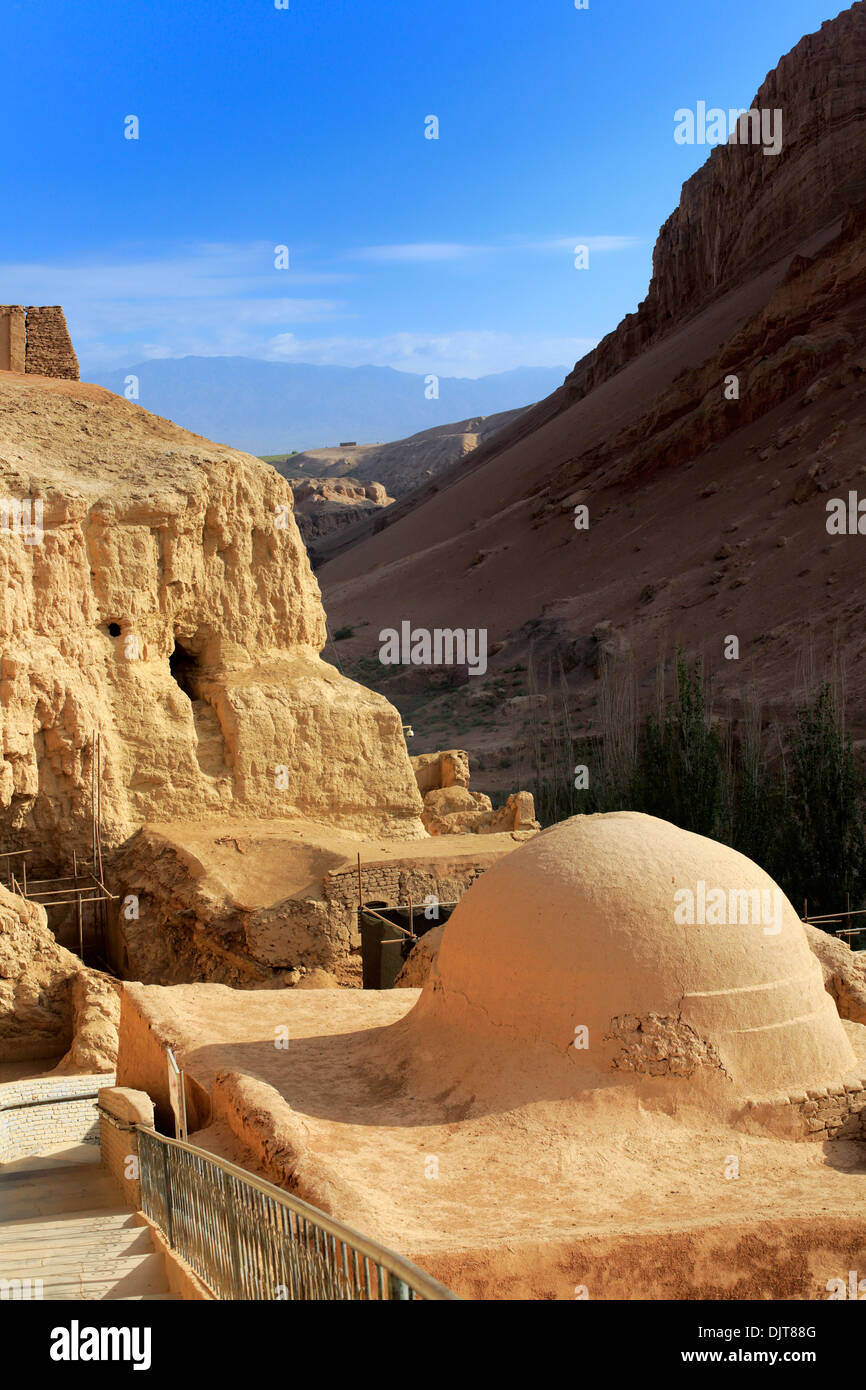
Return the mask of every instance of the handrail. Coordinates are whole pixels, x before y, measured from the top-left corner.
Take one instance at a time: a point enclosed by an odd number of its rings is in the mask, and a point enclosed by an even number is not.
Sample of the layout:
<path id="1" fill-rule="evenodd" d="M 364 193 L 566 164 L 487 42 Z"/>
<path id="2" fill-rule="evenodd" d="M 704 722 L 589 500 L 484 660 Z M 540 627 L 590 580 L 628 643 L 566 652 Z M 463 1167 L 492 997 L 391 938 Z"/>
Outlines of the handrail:
<path id="1" fill-rule="evenodd" d="M 165 1233 L 175 1248 L 178 1223 L 171 1199 L 169 1154 L 174 1151 L 190 1155 L 194 1160 L 220 1172 L 266 1199 L 263 1212 L 269 1202 L 288 1214 L 288 1223 L 283 1220 L 269 1229 L 261 1222 L 263 1242 L 258 1252 L 251 1251 L 250 1230 L 245 1242 L 237 1236 L 236 1217 L 246 1214 L 237 1203 L 228 1213 L 229 1226 L 235 1241 L 231 1254 L 233 1267 L 238 1260 L 253 1268 L 253 1276 L 245 1281 L 232 1278 L 232 1287 L 239 1290 L 242 1282 L 254 1283 L 265 1265 L 270 1275 L 279 1264 L 278 1240 L 287 1238 L 326 1268 L 325 1283 L 331 1276 L 342 1282 L 342 1288 L 361 1288 L 357 1274 L 357 1256 L 364 1262 L 364 1289 L 358 1297 L 372 1297 L 367 1260 L 376 1265 L 378 1297 L 460 1301 L 454 1293 L 408 1260 L 283 1189 L 210 1152 L 187 1142 L 162 1135 L 152 1127 L 138 1123 L 134 1127 L 139 1134 L 162 1146 L 163 1159 L 158 1176 L 151 1168 L 145 1181 L 146 1159 L 139 1144 L 139 1166 L 142 1179 L 142 1200 L 144 1213 L 160 1224 L 157 1212 L 148 1209 L 147 1192 L 156 1175 L 164 1180 Z M 202 1259 L 192 1259 L 182 1245 L 176 1246 L 210 1289 L 220 1296 L 220 1290 L 213 1288 L 216 1271 L 201 1268 Z M 194 1214 L 200 1226 L 202 1213 L 197 1206 Z M 314 1241 L 310 1241 L 308 1227 L 313 1227 Z M 341 1265 L 337 1258 L 337 1244 L 341 1250 Z M 235 1292 L 233 1297 L 245 1297 L 243 1293 Z"/>

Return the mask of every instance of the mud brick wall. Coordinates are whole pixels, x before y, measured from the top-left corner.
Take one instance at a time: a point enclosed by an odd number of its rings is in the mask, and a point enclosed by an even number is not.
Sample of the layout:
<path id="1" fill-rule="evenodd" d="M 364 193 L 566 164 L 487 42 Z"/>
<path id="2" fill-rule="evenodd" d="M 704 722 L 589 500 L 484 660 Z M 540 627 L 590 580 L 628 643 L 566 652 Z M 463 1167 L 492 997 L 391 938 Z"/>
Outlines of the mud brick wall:
<path id="1" fill-rule="evenodd" d="M 28 306 L 26 320 L 26 372 L 50 377 L 80 380 L 78 361 L 70 339 L 63 310 L 60 306 Z"/>
<path id="2" fill-rule="evenodd" d="M 0 309 L 0 369 L 21 373 L 25 372 L 26 331 L 25 308 L 19 305 L 2 305 Z"/>
<path id="3" fill-rule="evenodd" d="M 384 862 L 362 865 L 361 876 L 361 889 L 364 902 L 383 902 L 388 906 L 407 906 L 411 897 L 413 904 L 420 909 L 425 897 L 433 894 L 442 904 L 458 901 L 489 864 L 443 860 L 441 865 L 404 862 Z M 358 884 L 357 868 L 328 872 L 324 881 L 324 890 L 331 916 L 338 916 L 343 926 L 350 934 L 354 945 L 358 945 L 357 926 Z"/>
<path id="4" fill-rule="evenodd" d="M 98 1113 L 96 1107 L 96 1096 L 100 1087 L 113 1082 L 114 1078 L 103 1074 L 37 1078 L 0 1085 L 0 1162 L 8 1162 L 36 1152 L 47 1146 L 57 1144 L 96 1143 L 99 1139 Z"/>

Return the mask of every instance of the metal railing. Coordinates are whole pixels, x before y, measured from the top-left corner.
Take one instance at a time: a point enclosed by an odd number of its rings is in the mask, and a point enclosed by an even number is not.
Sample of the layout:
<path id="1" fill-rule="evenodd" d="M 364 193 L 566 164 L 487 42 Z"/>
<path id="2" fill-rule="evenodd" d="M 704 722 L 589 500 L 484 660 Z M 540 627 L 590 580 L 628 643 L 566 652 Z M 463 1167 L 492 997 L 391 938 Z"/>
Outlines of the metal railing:
<path id="1" fill-rule="evenodd" d="M 219 1300 L 454 1300 L 458 1297 L 415 1265 L 276 1186 L 189 1143 L 164 1137 L 148 1126 L 137 1125 L 142 1210 L 164 1233 L 170 1243 Z"/>

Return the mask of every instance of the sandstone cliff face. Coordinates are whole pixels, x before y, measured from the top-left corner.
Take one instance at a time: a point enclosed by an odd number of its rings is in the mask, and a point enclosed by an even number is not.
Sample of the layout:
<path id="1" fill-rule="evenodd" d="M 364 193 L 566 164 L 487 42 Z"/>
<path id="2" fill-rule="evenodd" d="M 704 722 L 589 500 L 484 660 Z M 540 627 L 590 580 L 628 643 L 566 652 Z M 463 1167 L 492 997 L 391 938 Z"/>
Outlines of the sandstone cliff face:
<path id="1" fill-rule="evenodd" d="M 576 398 L 600 384 L 673 326 L 709 302 L 866 197 L 866 0 L 862 0 L 800 41 L 768 75 L 751 104 L 752 108 L 782 111 L 783 144 L 779 155 L 765 155 L 760 144 L 727 144 L 716 147 L 707 162 L 683 186 L 679 206 L 662 227 L 653 253 L 653 274 L 646 300 L 575 367 L 565 386 L 577 390 Z"/>
<path id="2" fill-rule="evenodd" d="M 198 819 L 233 813 L 256 817 L 304 815 L 330 823 L 403 837 L 421 837 L 420 801 L 396 710 L 383 698 L 345 679 L 319 658 L 326 631 L 319 592 L 293 517 L 291 490 L 272 468 L 246 455 L 209 443 L 103 390 L 81 384 L 0 376 L 0 489 L 31 525 L 12 526 L 0 547 L 2 664 L 0 674 L 0 822 L 8 837 L 41 849 L 47 862 L 68 864 L 73 849 L 89 848 L 94 730 L 101 730 L 103 775 L 100 808 L 104 845 L 118 845 L 145 821 Z"/>
<path id="3" fill-rule="evenodd" d="M 743 324 L 734 337 L 700 365 L 682 372 L 657 399 L 651 412 L 629 427 L 609 436 L 604 445 L 566 464 L 554 477 L 555 486 L 565 487 L 597 469 L 606 484 L 621 479 L 645 480 L 649 473 L 689 462 L 750 422 L 764 420 L 777 406 L 798 398 L 806 408 L 827 388 L 853 388 L 854 397 L 860 396 L 866 367 L 866 314 L 866 206 L 865 202 L 845 214 L 838 233 L 812 256 L 793 256 L 787 272 L 760 312 Z M 780 449 L 804 436 L 806 426 L 799 420 L 784 436 L 781 431 L 775 448 Z M 738 382 L 739 397 L 734 408 L 719 386 L 732 373 Z M 831 449 L 824 447 L 816 472 L 827 472 L 831 462 Z M 824 490 L 817 481 L 811 491 Z"/>
<path id="4" fill-rule="evenodd" d="M 0 1061 L 32 1060 L 66 1053 L 55 1070 L 66 1072 L 112 1072 L 116 1059 L 120 1003 L 119 986 L 109 977 L 83 967 L 79 959 L 58 945 L 48 927 L 44 909 L 0 887 Z"/>

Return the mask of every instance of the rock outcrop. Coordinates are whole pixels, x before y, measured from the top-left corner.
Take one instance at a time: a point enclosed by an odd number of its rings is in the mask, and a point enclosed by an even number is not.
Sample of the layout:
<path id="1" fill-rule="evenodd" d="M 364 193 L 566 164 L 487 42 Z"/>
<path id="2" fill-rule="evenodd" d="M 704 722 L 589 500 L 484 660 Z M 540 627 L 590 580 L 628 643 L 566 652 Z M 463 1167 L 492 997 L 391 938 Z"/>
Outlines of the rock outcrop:
<path id="1" fill-rule="evenodd" d="M 470 773 L 468 755 L 465 750 L 445 750 L 411 757 L 411 761 L 424 804 L 421 822 L 430 835 L 475 833 L 482 834 L 511 833 L 521 838 L 534 834 L 541 828 L 535 819 L 533 795 L 523 790 L 510 795 L 503 806 L 494 811 L 491 799 L 487 795 L 469 790 Z"/>
<path id="2" fill-rule="evenodd" d="M 147 820 L 198 820 L 230 813 L 261 818 L 301 815 L 367 832 L 419 838 L 421 803 L 407 754 L 399 714 L 385 699 L 344 678 L 318 657 L 326 636 L 320 595 L 292 514 L 291 490 L 272 468 L 244 454 L 209 443 L 98 387 L 8 376 L 0 378 L 0 476 L 6 497 L 19 500 L 18 521 L 0 551 L 4 595 L 0 609 L 0 826 L 41 853 L 46 861 L 69 863 L 73 848 L 89 850 L 94 731 L 101 731 L 103 773 L 100 811 L 105 846 L 118 845 Z"/>
<path id="3" fill-rule="evenodd" d="M 0 887 L 0 1061 L 15 1061 L 54 1057 L 66 1053 L 55 1070 L 81 1073 L 112 1072 L 116 1059 L 120 1001 L 119 986 L 110 977 L 84 967 L 78 958 L 58 944 L 48 928 L 45 909 Z"/>
<path id="4" fill-rule="evenodd" d="M 382 484 L 374 481 L 366 483 L 337 477 L 333 478 L 307 478 L 291 482 L 295 507 L 295 516 L 302 538 L 307 545 L 357 522 L 369 513 L 392 504 L 394 499 L 390 497 Z"/>
<path id="5" fill-rule="evenodd" d="M 866 197 L 866 6 L 862 0 L 803 39 L 770 72 L 751 103 L 751 109 L 781 111 L 783 138 L 779 155 L 765 155 L 761 143 L 726 143 L 715 148 L 707 162 L 683 185 L 679 206 L 661 228 L 653 254 L 653 274 L 646 300 L 577 365 L 565 384 L 582 394 L 594 389 L 672 327 L 775 259 L 792 246 Z"/>

